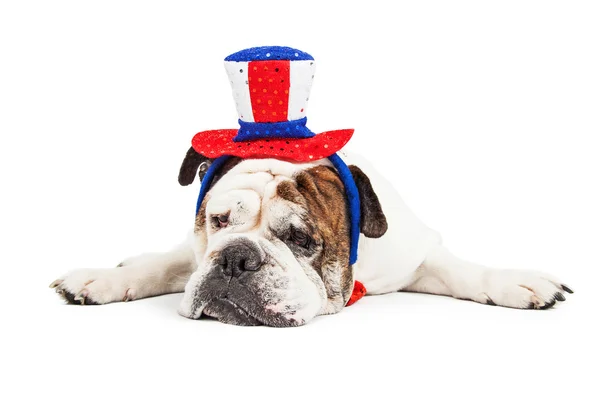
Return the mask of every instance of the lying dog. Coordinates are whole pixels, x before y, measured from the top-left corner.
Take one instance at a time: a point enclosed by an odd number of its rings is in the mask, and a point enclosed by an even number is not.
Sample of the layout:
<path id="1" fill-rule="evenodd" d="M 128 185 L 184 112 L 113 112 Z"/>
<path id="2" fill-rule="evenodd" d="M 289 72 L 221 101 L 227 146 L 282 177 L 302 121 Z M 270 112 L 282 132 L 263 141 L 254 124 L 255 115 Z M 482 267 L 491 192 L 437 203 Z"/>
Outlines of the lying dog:
<path id="1" fill-rule="evenodd" d="M 349 265 L 349 227 L 348 208 L 342 181 L 327 159 L 301 164 L 272 159 L 229 159 L 212 181 L 212 185 L 197 214 L 193 233 L 185 243 L 168 253 L 143 255 L 125 261 L 114 269 L 80 269 L 69 273 L 51 284 L 70 304 L 103 304 L 179 292 L 185 292 L 179 310 L 180 315 L 195 319 L 205 315 L 226 323 L 242 325 L 297 326 L 305 324 L 316 316 L 337 313 L 347 304 L 356 281 L 362 282 L 370 295 L 401 291 L 439 294 L 486 304 L 525 309 L 546 309 L 565 299 L 564 293 L 573 291 L 554 277 L 532 271 L 491 269 L 458 259 L 442 246 L 440 236 L 417 219 L 386 180 L 364 159 L 343 154 L 358 188 L 361 204 L 359 256 L 357 264 Z M 199 168 L 201 176 L 210 162 L 191 148 L 182 164 L 179 180 L 182 185 L 191 184 Z"/>

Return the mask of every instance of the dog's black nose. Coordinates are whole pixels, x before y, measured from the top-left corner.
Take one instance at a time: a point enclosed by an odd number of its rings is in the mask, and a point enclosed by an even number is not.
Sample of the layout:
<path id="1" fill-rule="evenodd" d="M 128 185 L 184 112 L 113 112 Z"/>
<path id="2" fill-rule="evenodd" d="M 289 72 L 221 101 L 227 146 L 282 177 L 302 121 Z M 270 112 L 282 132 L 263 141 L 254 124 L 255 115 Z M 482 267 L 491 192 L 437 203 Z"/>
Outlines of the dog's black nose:
<path id="1" fill-rule="evenodd" d="M 257 271 L 261 266 L 263 262 L 261 251 L 254 243 L 244 239 L 233 243 L 221 251 L 218 262 L 222 270 L 225 275 L 237 278 L 245 271 Z"/>

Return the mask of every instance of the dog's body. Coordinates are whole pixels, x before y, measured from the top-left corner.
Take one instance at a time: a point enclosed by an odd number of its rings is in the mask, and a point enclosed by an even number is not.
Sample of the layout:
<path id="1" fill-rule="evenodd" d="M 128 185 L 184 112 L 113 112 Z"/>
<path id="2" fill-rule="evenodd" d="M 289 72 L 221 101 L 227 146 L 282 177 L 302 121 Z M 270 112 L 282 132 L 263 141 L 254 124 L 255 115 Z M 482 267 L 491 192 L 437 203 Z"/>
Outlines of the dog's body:
<path id="1" fill-rule="evenodd" d="M 357 165 L 352 171 L 361 195 L 361 233 L 358 262 L 353 266 L 348 265 L 348 217 L 343 185 L 327 161 L 299 164 L 271 159 L 237 160 L 231 163 L 215 181 L 196 218 L 194 233 L 184 243 L 168 253 L 143 255 L 126 260 L 115 269 L 82 269 L 71 272 L 52 284 L 70 303 L 101 304 L 185 291 L 179 312 L 185 316 L 197 319 L 203 314 L 230 323 L 245 325 L 295 326 L 304 324 L 316 316 L 339 312 L 348 301 L 355 280 L 362 282 L 369 294 L 409 291 L 446 295 L 486 304 L 520 308 L 548 308 L 565 299 L 563 293 L 572 291 L 555 278 L 537 272 L 485 268 L 456 258 L 442 246 L 440 235 L 427 227 L 409 210 L 393 187 L 362 158 L 344 155 L 347 163 Z"/>

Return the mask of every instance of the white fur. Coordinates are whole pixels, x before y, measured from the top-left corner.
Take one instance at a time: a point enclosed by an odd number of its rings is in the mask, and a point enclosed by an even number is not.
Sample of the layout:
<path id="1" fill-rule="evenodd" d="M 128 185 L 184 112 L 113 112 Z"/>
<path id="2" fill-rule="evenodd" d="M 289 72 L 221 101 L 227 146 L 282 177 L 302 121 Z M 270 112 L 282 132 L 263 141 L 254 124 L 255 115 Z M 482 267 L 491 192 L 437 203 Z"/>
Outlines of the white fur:
<path id="1" fill-rule="evenodd" d="M 510 307 L 525 308 L 532 304 L 537 308 L 553 301 L 554 295 L 562 292 L 561 283 L 555 278 L 537 272 L 491 269 L 458 259 L 442 246 L 440 235 L 427 227 L 411 212 L 388 181 L 361 157 L 341 154 L 347 163 L 358 165 L 369 178 L 379 198 L 390 228 L 382 238 L 370 239 L 361 235 L 358 262 L 353 266 L 354 278 L 363 283 L 369 294 L 380 294 L 404 290 L 446 295 Z M 56 281 L 53 286 L 101 303 L 141 298 L 166 293 L 186 291 L 179 313 L 189 317 L 198 317 L 200 310 L 191 316 L 192 293 L 207 272 L 206 256 L 226 243 L 224 237 L 233 232 L 259 241 L 266 225 L 291 216 L 290 205 L 283 206 L 273 199 L 275 188 L 281 180 L 290 179 L 297 171 L 328 162 L 323 160 L 307 164 L 295 164 L 269 159 L 243 161 L 222 178 L 209 193 L 208 214 L 231 210 L 232 225 L 221 232 L 211 233 L 207 239 L 202 231 L 192 235 L 185 243 L 168 253 L 145 255 L 125 261 L 123 268 L 113 269 L 76 270 Z M 309 301 L 295 318 L 308 319 L 317 314 L 326 314 L 339 311 L 343 305 L 339 299 L 328 302 L 325 293 L 325 286 L 310 266 L 296 260 L 285 246 L 267 246 L 281 265 L 297 282 L 288 295 L 292 297 L 306 295 Z M 266 212 L 271 216 L 258 221 L 258 215 Z M 322 280 L 337 279 L 332 272 Z M 244 204 L 243 209 L 235 209 L 240 202 Z M 277 309 L 278 304 L 268 306 Z"/>
<path id="2" fill-rule="evenodd" d="M 531 271 L 495 269 L 484 267 L 458 259 L 442 246 L 438 246 L 430 252 L 424 262 L 414 274 L 415 280 L 406 290 L 447 295 L 459 298 L 470 299 L 482 303 L 486 303 L 491 300 L 495 304 L 517 308 L 527 308 L 532 302 L 537 308 L 552 301 L 555 293 L 562 290 L 559 280 L 547 274 Z"/>
<path id="3" fill-rule="evenodd" d="M 121 263 L 118 268 L 78 269 L 70 272 L 53 282 L 52 286 L 56 286 L 58 290 L 67 291 L 76 295 L 76 299 L 82 301 L 86 297 L 95 302 L 102 304 L 119 301 L 126 301 L 170 293 L 182 292 L 191 273 L 196 269 L 193 252 L 190 246 L 191 239 L 183 243 L 167 253 L 149 253 L 130 258 Z"/>

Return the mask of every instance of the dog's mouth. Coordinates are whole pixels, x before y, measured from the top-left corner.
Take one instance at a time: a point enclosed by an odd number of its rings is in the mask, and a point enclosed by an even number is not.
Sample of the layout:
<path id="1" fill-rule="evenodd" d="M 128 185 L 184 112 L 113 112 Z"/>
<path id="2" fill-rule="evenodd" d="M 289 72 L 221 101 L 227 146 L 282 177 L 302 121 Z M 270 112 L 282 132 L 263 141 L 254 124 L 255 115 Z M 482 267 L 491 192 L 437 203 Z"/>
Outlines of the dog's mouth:
<path id="1" fill-rule="evenodd" d="M 226 297 L 215 299 L 207 303 L 202 312 L 202 315 L 215 319 L 223 323 L 244 326 L 255 326 L 264 325 L 263 323 L 239 306 Z"/>
<path id="2" fill-rule="evenodd" d="M 264 277 L 253 275 L 242 276 L 237 279 L 226 280 L 216 268 L 212 273 L 207 274 L 195 290 L 187 290 L 180 308 L 180 314 L 192 319 L 211 318 L 223 323 L 241 326 L 258 326 L 263 325 L 275 327 L 291 327 L 303 325 L 315 315 L 306 312 L 307 304 L 310 311 L 314 308 L 301 290 L 288 290 L 289 280 L 285 277 L 269 280 Z"/>
<path id="3" fill-rule="evenodd" d="M 288 317 L 271 309 L 272 307 L 264 307 L 258 304 L 242 302 L 237 301 L 229 296 L 225 295 L 211 300 L 203 305 L 202 312 L 197 318 L 207 317 L 218 320 L 219 322 L 241 326 L 259 326 L 263 325 L 275 327 L 291 327 L 303 325 L 306 321 L 301 318 Z"/>

